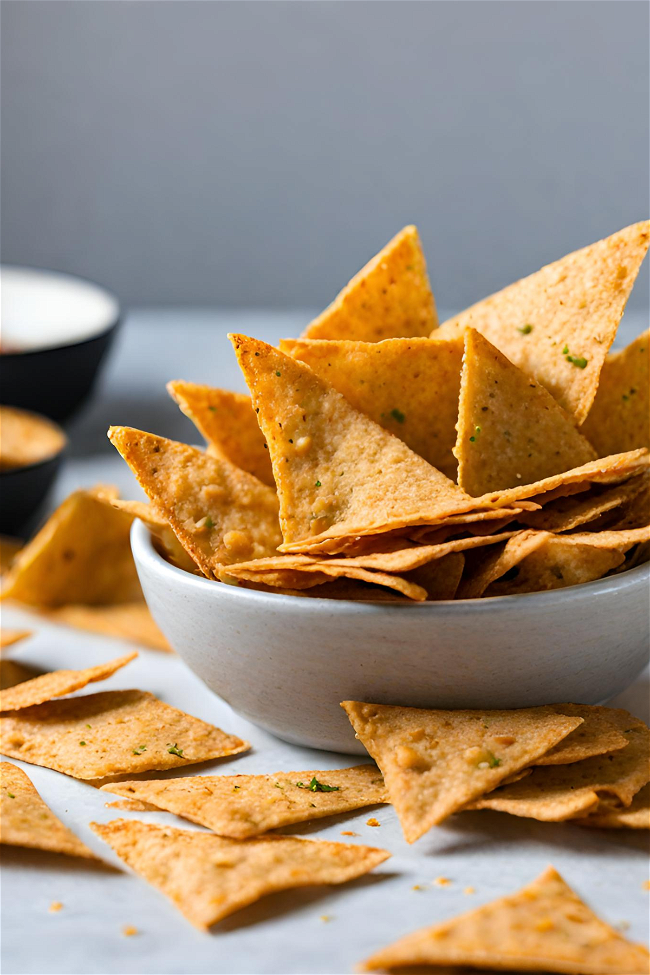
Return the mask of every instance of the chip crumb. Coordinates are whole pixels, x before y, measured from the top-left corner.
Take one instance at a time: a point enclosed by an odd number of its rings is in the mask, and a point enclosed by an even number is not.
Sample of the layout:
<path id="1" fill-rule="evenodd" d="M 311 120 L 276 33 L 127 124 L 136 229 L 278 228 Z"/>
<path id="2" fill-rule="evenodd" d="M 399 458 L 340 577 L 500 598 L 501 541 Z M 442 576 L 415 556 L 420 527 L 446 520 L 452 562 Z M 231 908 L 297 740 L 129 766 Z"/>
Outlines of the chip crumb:
<path id="1" fill-rule="evenodd" d="M 643 887 L 644 890 L 649 890 L 650 892 L 650 880 L 644 882 Z"/>
<path id="2" fill-rule="evenodd" d="M 465 886 L 463 893 L 466 895 L 471 895 L 475 893 L 475 888 L 472 886 L 467 886 L 466 888 Z"/>
<path id="3" fill-rule="evenodd" d="M 54 913 L 59 912 L 63 907 L 63 903 L 58 901 L 53 901 L 49 907 L 49 912 Z"/>
<path id="4" fill-rule="evenodd" d="M 137 935 L 139 933 L 137 928 L 131 925 L 125 925 L 122 929 L 122 934 L 126 937 Z"/>
<path id="5" fill-rule="evenodd" d="M 354 831 L 350 830 L 343 830 L 345 831 L 341 831 L 340 835 L 347 836 L 358 836 L 359 834 Z"/>
<path id="6" fill-rule="evenodd" d="M 433 881 L 433 884 L 439 886 L 446 886 L 450 885 L 452 881 L 448 877 L 440 876 Z"/>
<path id="7" fill-rule="evenodd" d="M 366 825 L 373 827 L 378 827 L 381 825 L 380 823 L 376 818 L 372 817 L 373 818 L 368 819 Z"/>
<path id="8" fill-rule="evenodd" d="M 334 918 L 330 915 L 322 915 L 321 914 L 320 919 L 323 923 L 328 923 Z"/>
<path id="9" fill-rule="evenodd" d="M 418 884 L 414 884 L 416 885 L 413 885 L 412 890 L 416 891 L 420 891 L 425 889 L 422 885 Z"/>

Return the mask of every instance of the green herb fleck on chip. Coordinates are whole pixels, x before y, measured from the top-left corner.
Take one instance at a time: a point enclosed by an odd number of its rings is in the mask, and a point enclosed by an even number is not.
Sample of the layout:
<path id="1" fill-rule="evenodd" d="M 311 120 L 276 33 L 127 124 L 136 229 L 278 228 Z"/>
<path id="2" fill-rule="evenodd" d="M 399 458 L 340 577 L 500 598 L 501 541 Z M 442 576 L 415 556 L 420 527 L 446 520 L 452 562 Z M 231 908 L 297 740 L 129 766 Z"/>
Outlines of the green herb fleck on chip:
<path id="1" fill-rule="evenodd" d="M 133 749 L 132 752 L 135 755 L 139 755 L 146 751 L 147 746 L 145 745 L 140 745 Z"/>
<path id="2" fill-rule="evenodd" d="M 308 785 L 301 782 L 296 783 L 297 788 L 306 789 L 312 792 L 325 792 L 340 791 L 340 787 L 331 786 L 320 782 L 314 776 Z"/>
<path id="3" fill-rule="evenodd" d="M 527 323 L 522 326 L 517 328 L 517 329 L 522 335 L 526 335 L 530 334 L 533 330 L 533 324 Z"/>
<path id="4" fill-rule="evenodd" d="M 319 480 L 315 482 L 315 487 L 317 487 L 317 488 L 322 486 L 320 480 Z"/>
<path id="5" fill-rule="evenodd" d="M 174 745 L 168 744 L 168 753 L 176 755 L 183 758 L 183 750 L 179 748 L 176 743 L 172 744 Z"/>
<path id="6" fill-rule="evenodd" d="M 14 799 L 16 798 L 14 794 L 10 792 L 8 792 L 6 793 L 8 797 Z"/>
<path id="7" fill-rule="evenodd" d="M 401 424 L 405 423 L 405 414 L 397 408 L 391 410 L 391 417 Z"/>

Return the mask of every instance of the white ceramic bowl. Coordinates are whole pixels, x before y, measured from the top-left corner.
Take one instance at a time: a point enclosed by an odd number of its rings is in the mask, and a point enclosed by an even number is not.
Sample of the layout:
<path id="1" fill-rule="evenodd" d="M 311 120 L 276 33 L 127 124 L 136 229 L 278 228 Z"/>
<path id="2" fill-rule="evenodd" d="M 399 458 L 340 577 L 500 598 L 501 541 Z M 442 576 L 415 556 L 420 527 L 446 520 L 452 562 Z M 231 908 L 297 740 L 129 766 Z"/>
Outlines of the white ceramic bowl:
<path id="1" fill-rule="evenodd" d="M 477 600 L 403 604 L 292 597 L 243 589 L 203 579 L 169 565 L 154 549 L 147 527 L 136 520 L 131 535 L 133 553 L 145 596 L 154 618 L 175 650 L 206 684 L 243 716 L 291 743 L 347 753 L 364 753 L 338 703 L 346 699 L 424 707 L 512 708 L 563 702 L 599 703 L 621 692 L 635 679 L 648 661 L 650 642 L 650 563 L 589 584 L 554 591 Z"/>

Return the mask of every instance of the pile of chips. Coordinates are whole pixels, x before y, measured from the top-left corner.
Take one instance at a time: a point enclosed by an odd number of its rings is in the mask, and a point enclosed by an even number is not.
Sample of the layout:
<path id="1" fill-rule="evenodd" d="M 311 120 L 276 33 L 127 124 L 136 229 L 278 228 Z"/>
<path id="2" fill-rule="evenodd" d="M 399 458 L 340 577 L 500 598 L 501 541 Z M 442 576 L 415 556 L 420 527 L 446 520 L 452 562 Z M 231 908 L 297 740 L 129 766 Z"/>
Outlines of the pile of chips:
<path id="1" fill-rule="evenodd" d="M 182 381 L 170 382 L 169 392 L 207 440 L 206 451 L 127 427 L 112 427 L 108 434 L 152 501 L 149 513 L 141 511 L 170 561 L 224 583 L 292 594 L 351 599 L 463 599 L 534 592 L 585 583 L 636 565 L 649 555 L 650 342 L 647 331 L 619 353 L 608 353 L 650 239 L 650 224 L 644 221 L 559 260 L 439 325 L 416 228 L 407 226 L 346 287 L 299 339 L 284 339 L 278 348 L 242 335 L 230 336 L 251 396 Z"/>

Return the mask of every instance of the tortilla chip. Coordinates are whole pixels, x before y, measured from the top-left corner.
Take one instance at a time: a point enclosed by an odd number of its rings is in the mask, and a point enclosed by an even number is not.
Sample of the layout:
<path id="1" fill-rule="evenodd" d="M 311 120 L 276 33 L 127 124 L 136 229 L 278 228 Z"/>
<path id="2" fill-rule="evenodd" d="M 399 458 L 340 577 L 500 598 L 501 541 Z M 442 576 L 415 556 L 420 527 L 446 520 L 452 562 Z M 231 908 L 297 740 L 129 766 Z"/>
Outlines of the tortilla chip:
<path id="1" fill-rule="evenodd" d="M 141 520 L 147 527 L 158 543 L 157 547 L 165 559 L 180 568 L 198 574 L 199 570 L 196 564 L 183 547 L 173 531 L 165 516 L 159 512 L 153 504 L 144 502 L 119 499 L 115 499 L 112 503 L 113 507 L 126 512 L 134 518 Z"/>
<path id="2" fill-rule="evenodd" d="M 432 561 L 405 574 L 404 578 L 421 586 L 427 591 L 427 601 L 438 601 L 454 599 L 456 593 L 462 577 L 465 562 L 465 558 L 462 552 L 456 552 Z"/>
<path id="3" fill-rule="evenodd" d="M 107 604 L 125 602 L 142 596 L 141 590 L 131 552 L 129 536 L 133 516 L 117 510 L 111 504 L 111 495 L 102 488 L 91 490 L 79 490 L 70 495 L 50 517 L 43 527 L 20 552 L 6 577 L 2 595 L 31 605 L 55 607 L 70 603 Z"/>
<path id="4" fill-rule="evenodd" d="M 311 559 L 310 557 L 286 555 L 226 567 L 220 574 L 221 581 L 232 584 L 241 579 L 253 582 L 260 582 L 275 588 L 304 589 L 325 583 L 330 578 L 344 578 L 360 580 L 393 589 L 414 600 L 423 601 L 427 599 L 427 590 L 416 583 L 408 581 L 401 576 L 356 566 L 354 558 L 340 561 Z"/>
<path id="5" fill-rule="evenodd" d="M 41 671 L 34 667 L 23 664 L 11 659 L 2 659 L 0 662 L 0 692 L 17 685 L 41 675 Z"/>
<path id="6" fill-rule="evenodd" d="M 14 846 L 34 848 L 90 859 L 97 859 L 90 849 L 77 838 L 54 814 L 45 803 L 27 775 L 19 768 L 11 763 L 3 762 L 0 765 L 0 843 Z"/>
<path id="7" fill-rule="evenodd" d="M 275 828 L 346 812 L 366 806 L 388 801 L 382 776 L 374 765 L 363 765 L 345 769 L 280 772 L 268 775 L 200 776 L 140 781 L 125 781 L 104 786 L 104 790 L 129 798 L 140 799 L 209 828 L 219 835 L 242 839 L 258 835 Z"/>
<path id="8" fill-rule="evenodd" d="M 483 795 L 512 774 L 530 765 L 582 723 L 582 718 L 559 715 L 552 708 L 541 707 L 507 711 L 429 710 L 344 701 L 342 705 L 358 736 L 383 773 L 390 800 L 395 808 L 408 843 L 414 841 L 474 798 Z"/>
<path id="9" fill-rule="evenodd" d="M 251 475 L 222 459 L 210 456 L 192 447 L 144 432 L 124 427 L 110 427 L 109 438 L 133 471 L 142 487 L 169 522 L 179 540 L 207 577 L 214 577 L 214 570 L 221 565 L 269 556 L 275 552 L 281 540 L 278 522 L 278 506 L 275 491 Z"/>
<path id="10" fill-rule="evenodd" d="M 574 533 L 566 538 L 574 544 L 588 544 L 596 548 L 604 550 L 614 550 L 620 552 L 625 552 L 635 545 L 650 541 L 650 524 L 639 528 L 623 530 L 605 530 L 598 532 L 592 532 Z"/>
<path id="11" fill-rule="evenodd" d="M 620 728 L 623 723 L 626 727 L 630 717 L 629 713 L 605 707 L 576 704 L 563 704 L 550 706 L 559 713 L 583 718 L 583 723 L 557 745 L 535 761 L 535 765 L 553 765 L 574 763 L 596 755 L 606 754 L 626 748 L 629 742 Z"/>
<path id="12" fill-rule="evenodd" d="M 431 340 L 426 338 L 390 339 L 380 342 L 282 340 L 280 349 L 295 358 L 306 363 L 319 377 L 339 391 L 353 407 L 396 436 L 415 452 L 455 481 L 457 466 L 452 450 L 456 439 L 456 427 L 463 346 L 462 336 Z"/>
<path id="13" fill-rule="evenodd" d="M 4 575 L 9 569 L 15 557 L 22 548 L 24 544 L 21 539 L 13 538 L 6 536 L 0 536 L 0 575 Z"/>
<path id="14" fill-rule="evenodd" d="M 5 712 L 18 710 L 40 704 L 58 697 L 70 694 L 86 686 L 90 683 L 104 680 L 138 656 L 136 651 L 126 656 L 114 659 L 108 662 L 81 670 L 60 670 L 44 674 L 8 690 L 4 690 L 0 696 L 0 711 Z"/>
<path id="15" fill-rule="evenodd" d="M 134 799 L 123 799 L 107 803 L 105 803 L 105 808 L 117 809 L 125 811 L 135 811 L 139 812 L 148 811 L 160 811 L 160 808 L 150 803 Z"/>
<path id="16" fill-rule="evenodd" d="M 604 361 L 614 338 L 629 295 L 650 242 L 650 222 L 644 221 L 622 230 L 607 238 L 569 255 L 476 304 L 442 326 L 444 330 L 472 327 L 478 330 L 526 374 L 532 376 L 545 387 L 578 424 L 583 422 L 593 403 Z"/>
<path id="17" fill-rule="evenodd" d="M 138 874 L 169 897 L 190 922 L 203 931 L 218 921 L 272 892 L 317 884 L 339 884 L 363 875 L 391 856 L 386 851 L 363 846 L 321 841 L 313 841 L 284 836 L 265 837 L 242 841 L 229 839 L 208 833 L 163 827 L 132 820 L 116 820 L 105 824 L 91 823 L 91 828 Z"/>
<path id="18" fill-rule="evenodd" d="M 177 380 L 167 383 L 167 390 L 183 412 L 196 426 L 208 444 L 208 452 L 229 462 L 253 475 L 266 484 L 274 487 L 273 472 L 266 444 L 256 419 L 249 396 L 222 389 Z"/>
<path id="19" fill-rule="evenodd" d="M 582 584 L 599 579 L 626 561 L 623 552 L 613 547 L 600 546 L 591 540 L 598 535 L 590 533 L 559 536 L 547 533 L 535 533 L 536 537 L 522 543 L 517 555 L 509 557 L 507 550 L 510 543 L 506 543 L 503 560 L 500 564 L 493 567 L 492 574 L 495 580 L 488 585 L 483 594 L 487 597 L 546 591 Z M 519 557 L 525 544 L 528 548 L 523 557 Z"/>
<path id="20" fill-rule="evenodd" d="M 577 496 L 573 495 L 558 498 L 534 512 L 522 512 L 516 519 L 531 528 L 555 532 L 563 532 L 572 530 L 584 524 L 594 523 L 598 518 L 631 502 L 643 488 L 645 477 L 639 476 L 619 484 L 603 488 L 597 486 Z"/>
<path id="21" fill-rule="evenodd" d="M 490 584 L 514 570 L 526 557 L 534 552 L 550 537 L 549 533 L 529 530 L 515 533 L 503 544 L 488 548 L 483 548 L 466 558 L 464 573 L 457 591 L 457 599 L 478 598 L 483 595 Z"/>
<path id="22" fill-rule="evenodd" d="M 626 748 L 609 754 L 592 757 L 576 763 L 534 768 L 532 774 L 519 782 L 504 786 L 472 803 L 467 809 L 491 809 L 522 817 L 554 822 L 585 816 L 595 810 L 603 794 L 613 795 L 624 805 L 628 807 L 639 790 L 650 781 L 650 732 L 644 723 L 624 711 L 612 710 L 611 714 L 628 743 Z"/>
<path id="23" fill-rule="evenodd" d="M 628 829 L 650 829 L 650 783 L 638 792 L 628 807 L 622 807 L 611 805 L 605 802 L 601 802 L 594 812 L 585 818 L 575 820 L 576 825 L 600 828 Z"/>
<path id="24" fill-rule="evenodd" d="M 59 426 L 42 415 L 9 406 L 1 405 L 0 410 L 0 471 L 38 464 L 54 456 L 65 448 L 67 441 L 65 435 Z"/>
<path id="25" fill-rule="evenodd" d="M 538 502 L 545 503 L 574 490 L 579 491 L 586 490 L 592 484 L 618 484 L 646 471 L 650 463 L 650 455 L 646 447 L 633 451 L 614 455 L 596 460 L 569 471 L 551 476 L 530 484 L 521 484 L 516 487 L 500 491 L 488 493 L 475 500 L 476 507 L 491 505 L 503 506 L 521 503 L 522 499 L 531 499 Z"/>
<path id="26" fill-rule="evenodd" d="M 650 445 L 650 331 L 646 331 L 624 349 L 612 353 L 604 361 L 594 402 L 582 426 L 582 431 L 602 456 Z"/>
<path id="27" fill-rule="evenodd" d="M 339 392 L 316 376 L 308 366 L 257 340 L 235 335 L 231 336 L 268 444 L 280 501 L 280 518 L 285 544 L 320 541 L 326 537 L 349 537 L 420 524 L 477 507 L 456 485 L 397 439 L 351 406 Z"/>
<path id="28" fill-rule="evenodd" d="M 11 757 L 49 768 L 80 779 L 99 779 L 111 775 L 173 768 L 239 753 L 250 748 L 248 743 L 162 702 L 151 694 L 137 690 L 118 690 L 49 702 L 0 717 L 0 731 L 3 752 Z"/>
<path id="29" fill-rule="evenodd" d="M 639 478 L 634 478 L 632 482 L 640 481 L 640 489 L 634 496 L 623 503 L 620 512 L 609 518 L 603 519 L 602 527 L 607 529 L 620 531 L 647 526 L 650 522 L 650 476 L 643 475 Z"/>
<path id="30" fill-rule="evenodd" d="M 572 975 L 603 973 L 610 975 L 647 975 L 650 956 L 644 947 L 627 941 L 621 934 L 598 918 L 565 882 L 553 867 L 549 866 L 537 879 L 516 893 L 493 901 L 477 909 L 432 927 L 414 932 L 375 954 L 360 967 L 362 971 L 390 971 L 405 966 L 469 966 L 473 969 L 523 971 L 550 971 Z"/>
<path id="31" fill-rule="evenodd" d="M 22 630 L 5 628 L 0 630 L 0 650 L 8 647 L 32 635 L 32 631 L 28 630 Z"/>
<path id="32" fill-rule="evenodd" d="M 172 648 L 155 623 L 146 603 L 141 600 L 128 603 L 123 603 L 113 606 L 100 606 L 68 605 L 43 612 L 50 621 L 95 633 L 129 641 L 153 649 L 171 652 Z"/>
<path id="33" fill-rule="evenodd" d="M 305 330 L 302 337 L 312 339 L 344 339 L 373 342 L 395 337 L 426 336 L 438 323 L 435 305 L 428 278 L 424 256 L 416 226 L 406 226 L 367 264 L 359 271 L 333 301 Z"/>
<path id="34" fill-rule="evenodd" d="M 519 369 L 474 328 L 465 331 L 465 340 L 458 419 L 458 434 L 454 450 L 458 463 L 458 483 L 467 494 L 477 497 L 489 492 L 535 482 L 596 459 L 596 451 L 575 427 L 571 418 L 544 388 Z"/>
<path id="35" fill-rule="evenodd" d="M 327 566 L 340 566 L 351 565 L 361 568 L 391 572 L 407 572 L 454 553 L 496 545 L 512 537 L 512 532 L 491 535 L 482 535 L 460 538 L 437 544 L 425 545 L 411 545 L 395 551 L 370 553 L 346 558 L 333 557 L 319 564 Z"/>

